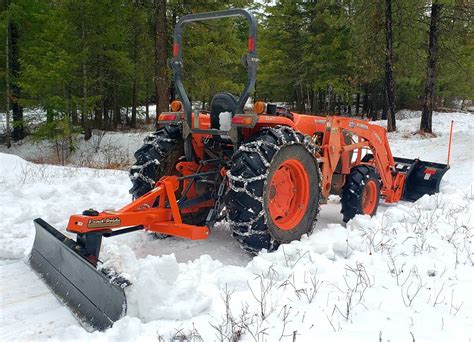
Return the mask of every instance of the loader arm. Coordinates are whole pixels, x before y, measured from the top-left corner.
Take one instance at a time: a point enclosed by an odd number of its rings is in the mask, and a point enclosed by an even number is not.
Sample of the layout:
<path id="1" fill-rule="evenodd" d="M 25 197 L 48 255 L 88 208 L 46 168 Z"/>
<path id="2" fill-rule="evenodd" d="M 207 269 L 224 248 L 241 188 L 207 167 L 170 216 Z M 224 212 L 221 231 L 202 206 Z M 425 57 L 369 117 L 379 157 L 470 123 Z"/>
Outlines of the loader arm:
<path id="1" fill-rule="evenodd" d="M 323 176 L 323 195 L 327 196 L 331 188 L 332 176 L 341 157 L 346 155 L 342 162 L 348 165 L 343 166 L 343 173 L 347 173 L 350 169 L 352 163 L 348 158 L 347 152 L 357 150 L 357 156 L 355 164 L 360 164 L 362 156 L 362 149 L 370 149 L 374 157 L 371 162 L 374 164 L 382 181 L 382 187 L 381 192 L 385 197 L 386 202 L 396 202 L 401 198 L 405 177 L 404 173 L 394 173 L 395 169 L 395 162 L 388 141 L 385 128 L 377 125 L 373 125 L 365 121 L 342 117 L 328 117 L 327 128 L 323 138 L 323 168 L 322 172 Z M 343 137 L 344 131 L 348 132 L 358 137 L 358 142 L 351 144 L 345 144 Z"/>

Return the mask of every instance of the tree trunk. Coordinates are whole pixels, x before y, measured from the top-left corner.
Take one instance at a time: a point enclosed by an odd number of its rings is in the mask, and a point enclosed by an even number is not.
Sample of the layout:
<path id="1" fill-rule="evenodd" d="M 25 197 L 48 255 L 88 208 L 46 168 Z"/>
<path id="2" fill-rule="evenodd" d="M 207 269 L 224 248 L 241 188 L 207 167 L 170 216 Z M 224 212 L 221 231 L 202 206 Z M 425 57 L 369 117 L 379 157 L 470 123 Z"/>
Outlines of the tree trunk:
<path id="1" fill-rule="evenodd" d="M 365 82 L 364 87 L 363 105 L 362 110 L 362 118 L 364 118 L 364 116 L 368 116 L 369 115 L 368 110 L 369 112 L 369 84 Z"/>
<path id="2" fill-rule="evenodd" d="M 24 138 L 24 129 L 23 112 L 23 108 L 18 101 L 20 97 L 21 91 L 20 87 L 16 81 L 20 74 L 20 67 L 19 54 L 18 43 L 19 37 L 17 25 L 11 22 L 10 21 L 10 31 L 9 29 L 10 37 L 10 52 L 11 56 L 10 60 L 11 66 L 10 70 L 13 80 L 11 90 L 12 109 L 13 129 L 12 136 L 14 141 L 20 140 Z"/>
<path id="3" fill-rule="evenodd" d="M 319 92 L 319 96 L 318 111 L 319 113 L 323 113 L 325 110 L 325 106 L 326 100 L 325 102 L 326 95 L 325 91 L 321 90 Z"/>
<path id="4" fill-rule="evenodd" d="M 85 133 L 84 138 L 86 141 L 90 139 L 92 135 L 91 130 L 89 119 L 89 110 L 87 100 L 88 93 L 87 74 L 87 68 L 86 59 L 84 59 L 82 63 L 82 82 L 83 80 L 82 88 L 82 92 L 83 100 L 81 114 L 81 124 L 84 129 Z M 85 49 L 86 28 L 85 27 L 84 16 L 81 23 L 81 32 L 83 49 Z"/>
<path id="5" fill-rule="evenodd" d="M 311 88 L 310 95 L 310 113 L 314 114 L 316 109 L 316 98 L 315 91 L 312 89 Z"/>
<path id="6" fill-rule="evenodd" d="M 157 116 L 162 112 L 168 111 L 169 105 L 169 87 L 167 64 L 168 37 L 167 36 L 166 5 L 166 0 L 156 0 L 155 7 L 155 28 L 156 32 L 155 37 L 155 77 L 156 99 L 156 114 Z"/>
<path id="7" fill-rule="evenodd" d="M 69 84 L 67 87 L 68 105 L 70 113 L 72 126 L 73 125 L 75 125 L 77 126 L 79 122 L 78 123 L 78 118 L 77 107 L 75 104 L 71 105 L 73 103 L 72 100 L 72 92 L 71 87 Z"/>
<path id="8" fill-rule="evenodd" d="M 355 115 L 357 116 L 359 115 L 360 101 L 360 93 L 358 90 L 356 97 L 356 102 Z"/>
<path id="9" fill-rule="evenodd" d="M 382 99 L 382 110 L 381 119 L 384 120 L 388 120 L 387 123 L 387 131 L 388 129 L 388 124 L 391 122 L 389 118 L 389 112 L 387 96 L 387 92 L 383 92 Z"/>
<path id="10" fill-rule="evenodd" d="M 6 73 L 5 71 L 6 91 L 6 144 L 9 149 L 11 147 L 10 136 L 10 82 L 9 77 L 10 71 L 9 54 L 10 56 L 9 49 L 10 44 L 9 39 L 10 34 L 9 33 L 9 29 L 10 25 L 7 21 L 6 28 L 5 55 Z M 6 8 L 8 11 L 9 2 L 8 0 L 6 2 Z M 9 14 L 7 14 L 7 20 L 9 19 Z"/>
<path id="11" fill-rule="evenodd" d="M 121 126 L 121 114 L 118 102 L 117 93 L 117 85 L 116 76 L 114 73 L 113 86 L 113 101 L 114 121 L 114 128 L 117 128 L 120 124 Z"/>
<path id="12" fill-rule="evenodd" d="M 301 113 L 305 113 L 305 98 L 302 84 L 300 83 L 297 90 L 296 91 L 297 109 L 298 112 Z"/>
<path id="13" fill-rule="evenodd" d="M 108 110 L 106 109 L 108 108 L 107 103 L 107 98 L 103 98 L 105 99 L 102 102 L 102 107 L 101 105 L 102 113 L 102 129 L 107 130 L 109 129 Z"/>
<path id="14" fill-rule="evenodd" d="M 347 114 L 348 116 L 352 116 L 352 95 L 350 92 L 347 96 Z"/>
<path id="15" fill-rule="evenodd" d="M 137 84 L 136 79 L 135 77 L 133 81 L 132 98 L 132 111 L 130 127 L 134 128 L 136 127 L 137 108 Z"/>
<path id="16" fill-rule="evenodd" d="M 149 91 L 148 82 L 145 82 L 145 120 L 146 124 L 148 124 L 150 123 L 149 110 Z"/>
<path id="17" fill-rule="evenodd" d="M 137 71 L 138 55 L 137 51 L 138 49 L 137 44 L 138 46 L 138 32 L 135 30 L 133 38 L 133 53 L 134 73 L 133 77 L 132 94 L 132 106 L 131 127 L 134 128 L 136 127 L 137 111 Z"/>
<path id="18" fill-rule="evenodd" d="M 438 49 L 438 24 L 441 10 L 443 5 L 433 1 L 431 8 L 431 15 L 429 37 L 429 43 L 425 89 L 424 102 L 420 126 L 420 131 L 426 133 L 432 133 L 432 114 L 434 102 L 434 96 L 436 77 L 437 47 Z"/>
<path id="19" fill-rule="evenodd" d="M 67 140 L 68 148 L 68 154 L 74 150 L 73 140 L 72 139 L 71 118 L 72 113 L 71 98 L 71 93 L 70 88 L 67 84 L 64 87 L 64 96 L 67 100 L 66 120 L 66 124 L 67 126 L 65 130 L 65 140 Z"/>
<path id="20" fill-rule="evenodd" d="M 94 120 L 94 128 L 97 129 L 101 129 L 102 127 L 102 102 L 99 107 L 98 105 L 94 110 L 94 115 L 95 113 Z"/>
<path id="21" fill-rule="evenodd" d="M 385 0 L 385 33 L 386 39 L 385 62 L 385 88 L 386 92 L 385 97 L 386 102 L 385 106 L 387 110 L 387 131 L 389 132 L 396 131 L 395 104 L 395 83 L 393 75 L 393 62 L 394 58 L 393 53 L 393 42 L 392 19 L 392 0 Z"/>

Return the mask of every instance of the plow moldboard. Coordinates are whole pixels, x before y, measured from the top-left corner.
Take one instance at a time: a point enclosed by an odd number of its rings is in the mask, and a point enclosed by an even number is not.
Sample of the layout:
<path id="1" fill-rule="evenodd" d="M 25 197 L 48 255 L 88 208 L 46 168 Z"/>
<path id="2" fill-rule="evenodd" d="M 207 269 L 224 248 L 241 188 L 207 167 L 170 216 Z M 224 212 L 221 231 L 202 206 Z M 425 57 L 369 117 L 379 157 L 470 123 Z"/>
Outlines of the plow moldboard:
<path id="1" fill-rule="evenodd" d="M 58 297 L 70 308 L 74 315 L 87 324 L 98 330 L 103 330 L 111 326 L 116 321 L 126 314 L 126 299 L 124 291 L 119 285 L 115 284 L 104 274 L 99 271 L 79 254 L 75 250 L 77 243 L 63 235 L 42 219 L 34 220 L 36 232 L 35 239 L 29 260 L 30 265 L 40 276 L 52 291 Z"/>

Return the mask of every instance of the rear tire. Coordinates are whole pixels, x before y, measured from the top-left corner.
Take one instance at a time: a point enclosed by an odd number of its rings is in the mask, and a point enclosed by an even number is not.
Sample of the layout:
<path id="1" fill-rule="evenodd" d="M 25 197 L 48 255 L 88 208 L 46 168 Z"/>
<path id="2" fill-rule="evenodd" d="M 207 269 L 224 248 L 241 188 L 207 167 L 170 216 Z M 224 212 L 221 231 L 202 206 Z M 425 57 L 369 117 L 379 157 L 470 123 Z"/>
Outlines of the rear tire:
<path id="1" fill-rule="evenodd" d="M 351 169 L 351 173 L 347 175 L 345 183 L 342 189 L 341 202 L 341 212 L 343 215 L 343 221 L 347 222 L 358 214 L 373 216 L 377 210 L 380 198 L 380 185 L 379 178 L 374 168 L 366 165 L 360 165 Z"/>
<path id="2" fill-rule="evenodd" d="M 320 182 L 320 175 L 317 162 L 314 156 L 316 148 L 310 138 L 287 127 L 265 128 L 242 145 L 232 158 L 232 167 L 227 174 L 229 181 L 229 191 L 226 197 L 227 218 L 234 236 L 245 250 L 254 254 L 263 249 L 271 251 L 277 249 L 281 243 L 287 243 L 300 238 L 304 234 L 311 232 L 319 210 Z"/>
<path id="3" fill-rule="evenodd" d="M 135 152 L 136 163 L 130 168 L 130 178 L 132 182 L 132 187 L 129 191 L 134 200 L 142 196 L 152 190 L 157 180 L 164 176 L 175 175 L 180 175 L 175 168 L 176 165 L 184 155 L 184 142 L 182 138 L 181 124 L 170 124 L 159 129 L 144 139 L 144 145 Z M 201 225 L 205 223 L 209 209 L 203 209 L 195 213 L 191 213 L 182 215 L 183 222 L 189 224 Z M 181 192 L 179 188 L 176 194 L 178 199 Z"/>
<path id="4" fill-rule="evenodd" d="M 174 168 L 180 157 L 184 155 L 184 145 L 181 133 L 181 127 L 177 124 L 171 124 L 159 129 L 145 138 L 143 146 L 136 151 L 134 155 L 136 159 L 136 163 L 130 168 L 130 178 L 132 182 L 132 187 L 128 192 L 136 199 L 153 189 L 156 181 L 162 177 L 167 175 L 178 174 Z"/>

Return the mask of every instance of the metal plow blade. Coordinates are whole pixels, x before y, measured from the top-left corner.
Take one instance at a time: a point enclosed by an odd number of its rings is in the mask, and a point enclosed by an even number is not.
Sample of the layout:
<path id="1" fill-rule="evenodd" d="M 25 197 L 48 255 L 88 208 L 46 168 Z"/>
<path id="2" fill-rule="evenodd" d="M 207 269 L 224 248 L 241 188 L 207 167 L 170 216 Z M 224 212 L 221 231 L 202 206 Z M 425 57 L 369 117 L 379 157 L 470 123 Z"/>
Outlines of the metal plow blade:
<path id="1" fill-rule="evenodd" d="M 30 265 L 50 288 L 54 294 L 62 300 L 79 320 L 96 329 L 103 330 L 111 326 L 116 321 L 125 315 L 127 305 L 124 290 L 121 286 L 113 281 L 105 274 L 98 270 L 86 259 L 80 254 L 81 246 L 74 241 L 66 237 L 42 219 L 34 220 L 36 232 L 34 243 L 29 260 Z"/>
<path id="2" fill-rule="evenodd" d="M 402 170 L 407 172 L 407 177 L 405 183 L 402 199 L 406 201 L 416 201 L 424 195 L 426 194 L 430 195 L 439 192 L 439 186 L 442 178 L 449 168 L 447 164 L 428 162 L 417 159 L 408 159 L 395 157 L 395 166 L 398 171 Z"/>

